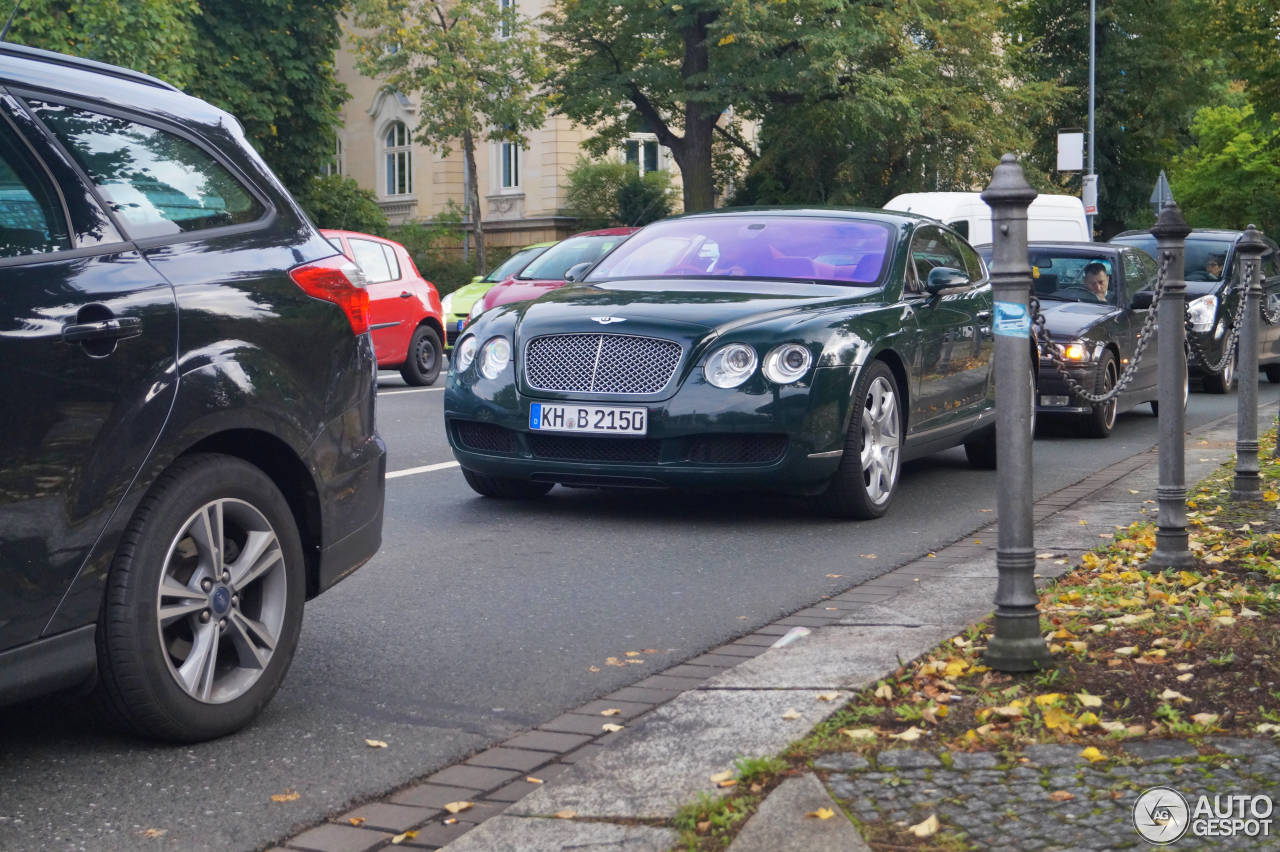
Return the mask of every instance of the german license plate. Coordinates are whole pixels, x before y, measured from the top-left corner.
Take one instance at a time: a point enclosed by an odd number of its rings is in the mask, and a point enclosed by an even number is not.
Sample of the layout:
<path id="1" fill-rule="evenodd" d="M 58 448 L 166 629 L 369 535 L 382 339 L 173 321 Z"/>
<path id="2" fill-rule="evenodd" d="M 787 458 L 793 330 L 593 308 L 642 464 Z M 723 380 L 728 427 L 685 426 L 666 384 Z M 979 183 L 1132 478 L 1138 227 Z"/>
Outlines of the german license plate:
<path id="1" fill-rule="evenodd" d="M 645 435 L 647 431 L 647 409 L 642 407 L 601 406 L 596 405 L 532 403 L 530 407 L 529 426 L 530 430 L 565 432 L 630 435 Z"/>

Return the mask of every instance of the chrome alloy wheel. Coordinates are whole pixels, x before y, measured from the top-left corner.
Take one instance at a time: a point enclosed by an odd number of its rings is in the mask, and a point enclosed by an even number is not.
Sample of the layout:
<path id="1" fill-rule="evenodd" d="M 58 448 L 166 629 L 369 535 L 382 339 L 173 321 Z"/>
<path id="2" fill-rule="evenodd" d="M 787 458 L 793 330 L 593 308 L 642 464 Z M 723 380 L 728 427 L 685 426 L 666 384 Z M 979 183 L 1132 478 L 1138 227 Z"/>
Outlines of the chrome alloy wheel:
<path id="1" fill-rule="evenodd" d="M 219 499 L 205 504 L 186 520 L 170 544 L 161 574 L 156 604 L 160 642 L 171 675 L 189 697 L 208 704 L 229 702 L 244 694 L 258 680 L 272 658 L 284 624 L 288 593 L 286 565 L 276 532 L 260 510 L 240 499 Z"/>
<path id="2" fill-rule="evenodd" d="M 861 463 L 866 493 L 872 504 L 886 503 L 892 496 L 899 470 L 898 457 L 900 449 L 900 416 L 894 388 L 886 378 L 877 375 L 868 388 L 864 404 L 864 413 L 861 424 Z"/>

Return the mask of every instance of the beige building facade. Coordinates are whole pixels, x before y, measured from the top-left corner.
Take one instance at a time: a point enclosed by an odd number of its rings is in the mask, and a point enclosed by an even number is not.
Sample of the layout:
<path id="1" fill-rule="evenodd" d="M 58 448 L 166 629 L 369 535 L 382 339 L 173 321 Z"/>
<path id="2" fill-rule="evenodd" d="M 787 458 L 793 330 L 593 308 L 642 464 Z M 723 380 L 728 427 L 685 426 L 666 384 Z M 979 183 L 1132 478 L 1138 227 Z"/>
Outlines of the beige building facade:
<path id="1" fill-rule="evenodd" d="M 411 138 L 422 106 L 404 95 L 384 89 L 380 82 L 362 75 L 355 67 L 355 55 L 345 37 L 336 59 L 337 76 L 351 95 L 341 111 L 342 124 L 335 145 L 333 169 L 354 179 L 360 186 L 373 191 L 392 224 L 433 220 L 452 203 L 463 209 L 467 176 L 463 154 L 457 144 L 447 158 Z M 566 213 L 565 175 L 583 154 L 582 143 L 590 134 L 561 116 L 551 115 L 540 130 L 528 134 L 528 148 L 480 140 L 476 149 L 477 179 L 487 246 L 518 246 L 565 237 L 578 229 L 576 220 Z M 674 160 L 652 135 L 636 134 L 616 156 L 636 164 L 641 171 L 654 169 L 675 170 Z M 551 7 L 551 0 L 521 0 L 520 15 L 534 17 Z"/>

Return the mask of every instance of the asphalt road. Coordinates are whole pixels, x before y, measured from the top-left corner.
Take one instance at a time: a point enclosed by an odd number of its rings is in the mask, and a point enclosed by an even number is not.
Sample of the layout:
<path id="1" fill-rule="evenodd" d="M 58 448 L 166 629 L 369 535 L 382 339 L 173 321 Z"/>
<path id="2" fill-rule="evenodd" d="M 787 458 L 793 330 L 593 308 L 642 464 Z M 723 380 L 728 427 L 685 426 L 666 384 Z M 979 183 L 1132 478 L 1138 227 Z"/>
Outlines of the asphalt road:
<path id="1" fill-rule="evenodd" d="M 383 550 L 371 563 L 308 606 L 299 653 L 281 690 L 260 721 L 238 735 L 190 748 L 141 743 L 103 729 L 84 707 L 59 700 L 0 710 L 0 850 L 180 850 L 261 848 L 354 803 L 385 793 L 493 743 L 879 574 L 987 524 L 993 517 L 996 474 L 970 470 L 958 449 L 909 465 L 888 518 L 854 524 L 811 516 L 804 503 L 761 495 L 687 496 L 658 493 L 614 494 L 558 488 L 530 503 L 495 502 L 473 495 L 454 464 L 443 435 L 441 389 L 406 389 L 395 374 L 383 373 L 378 425 L 390 448 Z M 1045 423 L 1034 449 L 1037 497 L 1156 444 L 1158 423 L 1145 406 L 1122 417 L 1109 440 L 1087 440 Z M 1187 410 L 1189 428 L 1235 412 L 1236 397 L 1193 393 Z M 1260 399 L 1274 404 L 1278 387 L 1262 383 Z M 608 665 L 640 650 L 635 665 Z M 369 748 L 365 738 L 386 741 L 386 749 Z M 274 803 L 271 796 L 289 793 L 298 798 Z"/>

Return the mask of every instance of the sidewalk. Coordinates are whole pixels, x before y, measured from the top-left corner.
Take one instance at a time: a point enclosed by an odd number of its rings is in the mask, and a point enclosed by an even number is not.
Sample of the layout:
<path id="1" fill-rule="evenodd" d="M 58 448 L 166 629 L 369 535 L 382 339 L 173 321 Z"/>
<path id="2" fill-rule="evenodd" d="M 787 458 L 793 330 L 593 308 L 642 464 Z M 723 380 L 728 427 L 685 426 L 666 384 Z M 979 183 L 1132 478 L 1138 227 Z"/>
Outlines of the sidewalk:
<path id="1" fill-rule="evenodd" d="M 713 780 L 743 757 L 768 757 L 782 752 L 864 688 L 990 613 L 996 581 L 994 524 L 961 541 L 670 670 L 598 700 L 372 804 L 365 805 L 286 841 L 284 848 L 317 852 L 356 852 L 394 846 L 468 852 L 557 852 L 568 849 L 666 852 L 680 842 L 669 822 L 684 805 L 723 792 Z M 729 847 L 729 852 L 856 850 L 869 848 L 841 806 L 864 822 L 912 820 L 921 810 L 936 810 L 980 848 L 1047 849 L 1141 847 L 1130 818 L 1137 789 L 1175 781 L 1190 747 L 1179 741 L 1146 740 L 1124 746 L 1132 761 L 1095 770 L 1073 746 L 1030 746 L 1002 770 L 991 752 L 937 754 L 911 746 L 880 752 L 874 764 L 855 754 L 834 754 L 817 760 L 814 773 L 788 779 L 772 791 Z M 1037 501 L 1034 508 L 1036 550 L 1055 557 L 1036 563 L 1043 581 L 1059 576 L 1121 526 L 1154 514 L 1159 461 L 1153 448 Z M 1233 757 L 1180 782 L 1199 791 L 1239 792 L 1280 777 L 1280 748 L 1262 741 L 1220 738 L 1212 744 Z M 1187 436 L 1186 481 L 1192 485 L 1233 456 L 1235 435 L 1233 416 Z M 805 818 L 822 807 L 834 811 L 833 819 Z M 1270 404 L 1259 415 L 1264 424 L 1276 417 Z M 461 802 L 471 805 L 452 815 L 445 806 Z"/>

